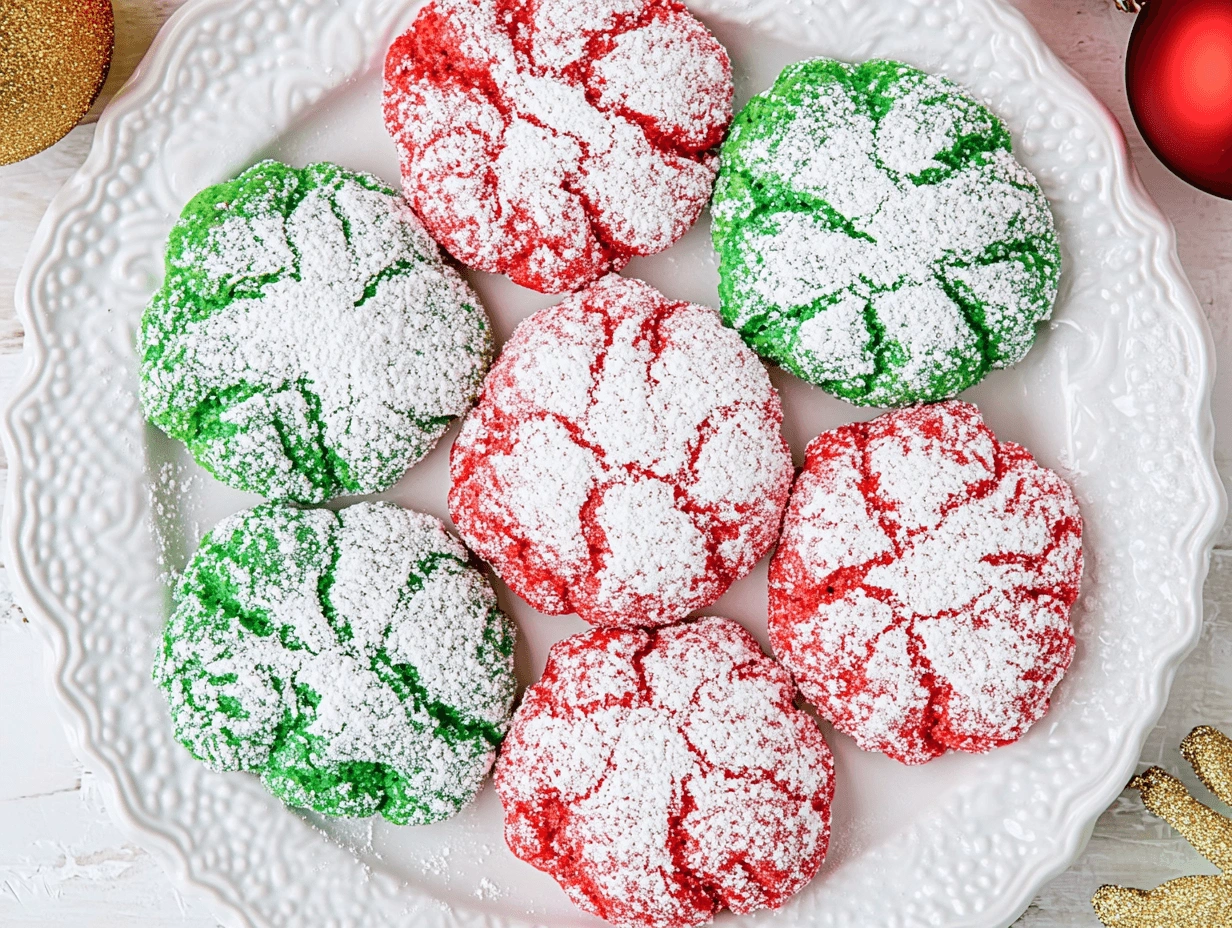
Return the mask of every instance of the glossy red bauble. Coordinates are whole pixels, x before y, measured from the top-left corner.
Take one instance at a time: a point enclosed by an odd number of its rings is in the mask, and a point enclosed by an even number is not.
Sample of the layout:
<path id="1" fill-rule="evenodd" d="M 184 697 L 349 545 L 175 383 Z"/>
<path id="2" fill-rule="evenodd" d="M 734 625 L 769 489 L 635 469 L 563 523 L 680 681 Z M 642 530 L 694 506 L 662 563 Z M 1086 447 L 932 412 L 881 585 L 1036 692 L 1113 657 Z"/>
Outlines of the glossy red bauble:
<path id="1" fill-rule="evenodd" d="M 1190 183 L 1217 196 L 1232 198 L 1232 0 L 1147 0 L 1135 24 L 1127 54 L 1127 92 L 1135 120 L 1153 151 L 1171 170 Z"/>

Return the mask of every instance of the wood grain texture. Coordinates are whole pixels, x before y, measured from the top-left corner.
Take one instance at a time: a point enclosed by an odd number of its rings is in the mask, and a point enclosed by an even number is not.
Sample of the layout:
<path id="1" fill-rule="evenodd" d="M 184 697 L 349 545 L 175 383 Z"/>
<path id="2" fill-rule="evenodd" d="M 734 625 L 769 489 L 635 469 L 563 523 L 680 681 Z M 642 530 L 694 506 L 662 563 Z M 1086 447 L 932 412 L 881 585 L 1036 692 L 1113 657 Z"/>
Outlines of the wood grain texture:
<path id="1" fill-rule="evenodd" d="M 128 843 L 108 819 L 91 775 L 75 760 L 56 718 L 43 667 L 43 642 L 13 609 L 0 572 L 0 925 L 111 928 L 149 925 L 212 928 L 217 924 L 204 900 L 182 897 L 149 855 Z M 1195 191 L 1173 176 L 1152 156 L 1132 124 L 1123 88 L 1124 51 L 1134 18 L 1117 11 L 1112 0 L 1010 0 L 1121 121 L 1145 185 L 1177 227 L 1180 255 L 1213 329 L 1220 371 L 1214 402 L 1218 464 L 1226 484 L 1232 482 L 1232 370 L 1232 204 Z M 21 333 L 13 314 L 12 289 L 32 236 L 53 194 L 84 160 L 93 137 L 93 119 L 134 70 L 159 27 L 184 0 L 115 0 L 117 45 L 112 71 L 99 102 L 85 122 L 55 147 L 27 161 L 0 169 L 0 401 L 6 401 L 20 368 Z M 1071 868 L 1043 889 L 1015 928 L 1100 928 L 1088 901 L 1093 891 L 1105 881 L 1147 887 L 1184 874 L 1213 872 L 1211 867 L 1160 821 L 1145 812 L 1136 793 L 1124 793 L 1100 819 L 1088 848 Z M 1149 738 L 1140 766 L 1158 764 L 1178 774 L 1192 790 L 1202 790 L 1178 752 L 1179 742 L 1193 726 L 1209 722 L 1232 733 L 1232 523 L 1223 529 L 1205 592 L 1205 628 L 1198 648 L 1178 673 L 1165 714 Z"/>

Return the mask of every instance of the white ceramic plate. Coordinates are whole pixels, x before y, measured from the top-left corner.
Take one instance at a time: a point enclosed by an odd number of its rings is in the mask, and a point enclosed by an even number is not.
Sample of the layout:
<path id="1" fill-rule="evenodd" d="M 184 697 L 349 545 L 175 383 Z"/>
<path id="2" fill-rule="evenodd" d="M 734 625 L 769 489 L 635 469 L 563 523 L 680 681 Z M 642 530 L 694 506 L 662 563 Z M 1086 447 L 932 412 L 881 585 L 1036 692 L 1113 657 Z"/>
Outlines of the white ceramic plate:
<path id="1" fill-rule="evenodd" d="M 407 0 L 197 0 L 175 16 L 130 84 L 103 114 L 88 162 L 51 204 L 17 288 L 30 369 L 7 418 L 9 561 L 23 607 L 49 634 L 67 721 L 87 762 L 110 783 L 114 815 L 188 883 L 211 893 L 228 923 L 260 925 L 575 925 L 587 923 L 549 878 L 512 858 L 501 841 L 498 803 L 490 788 L 457 819 L 424 829 L 326 821 L 286 810 L 248 776 L 210 774 L 173 742 L 164 704 L 149 678 L 152 649 L 169 604 L 167 580 L 213 521 L 254 501 L 212 481 L 141 417 L 135 396 L 134 330 L 144 303 L 159 282 L 164 237 L 189 196 L 266 155 L 297 163 L 326 158 L 397 181 L 396 160 L 379 115 L 379 66 L 389 40 L 415 13 Z M 1054 318 L 1025 362 L 970 391 L 1000 436 L 1022 442 L 1073 483 L 1087 519 L 1087 577 L 1074 616 L 1080 647 L 1049 714 L 1018 744 L 984 757 L 950 756 L 910 770 L 827 731 L 838 759 L 832 852 L 818 878 L 783 910 L 748 922 L 864 928 L 1003 926 L 1079 852 L 1097 816 L 1123 786 L 1166 699 L 1175 668 L 1199 635 L 1201 589 L 1212 530 L 1222 522 L 1223 496 L 1211 459 L 1209 335 L 1175 256 L 1172 232 L 1136 182 L 1117 124 L 1015 14 L 992 0 L 697 0 L 694 7 L 727 45 L 737 68 L 738 104 L 765 87 L 787 62 L 819 52 L 850 59 L 889 55 L 950 76 L 986 100 L 1011 125 L 1019 155 L 1038 175 L 1059 220 L 1067 268 Z M 715 265 L 705 218 L 677 247 L 628 268 L 673 296 L 716 305 Z M 775 372 L 786 403 L 786 434 L 797 455 L 816 432 L 867 414 Z M 502 588 L 502 602 L 521 624 L 520 673 L 533 679 L 552 640 L 583 628 L 578 620 L 540 617 Z M 448 437 L 388 497 L 445 517 Z M 502 340 L 529 311 L 554 301 L 495 278 L 473 274 Z M 714 608 L 744 622 L 764 639 L 765 564 Z"/>

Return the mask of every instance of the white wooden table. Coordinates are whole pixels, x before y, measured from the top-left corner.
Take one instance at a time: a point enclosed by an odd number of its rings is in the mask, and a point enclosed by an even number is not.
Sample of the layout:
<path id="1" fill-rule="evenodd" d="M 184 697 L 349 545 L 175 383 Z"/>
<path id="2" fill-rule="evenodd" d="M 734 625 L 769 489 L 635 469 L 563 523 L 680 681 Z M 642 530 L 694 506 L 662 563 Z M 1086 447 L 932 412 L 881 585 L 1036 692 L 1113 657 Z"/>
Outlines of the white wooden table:
<path id="1" fill-rule="evenodd" d="M 182 897 L 166 874 L 143 850 L 127 842 L 110 822 L 89 772 L 75 760 L 56 716 L 43 667 L 44 649 L 40 635 L 14 610 L 0 570 L 0 927 L 53 926 L 58 928 L 215 927 L 216 921 L 204 900 Z M 1057 53 L 1081 75 L 1124 125 L 1145 184 L 1178 229 L 1181 257 L 1214 332 L 1220 369 L 1214 399 L 1218 464 L 1227 484 L 1232 478 L 1232 204 L 1201 194 L 1170 175 L 1147 150 L 1130 118 L 1123 87 L 1124 52 L 1133 18 L 1115 11 L 1112 0 L 1013 0 Z M 1071 869 L 1044 888 L 1016 928 L 1099 928 L 1088 901 L 1096 886 L 1108 881 L 1146 887 L 1186 873 L 1216 872 L 1167 827 L 1144 812 L 1135 794 L 1126 793 L 1100 818 L 1089 847 Z M 1205 594 L 1205 628 L 1200 645 L 1178 674 L 1165 715 L 1149 739 L 1141 762 L 1186 771 L 1176 745 L 1195 724 L 1212 723 L 1232 733 L 1232 527 L 1226 526 L 1217 545 Z M 21 331 L 13 316 L 12 295 L 17 274 L 37 224 L 53 194 L 84 160 L 93 138 L 93 114 L 60 144 L 28 161 L 0 169 L 0 402 L 6 402 L 20 370 Z M 185 0 L 116 0 L 116 58 L 96 114 L 133 70 L 160 26 Z"/>

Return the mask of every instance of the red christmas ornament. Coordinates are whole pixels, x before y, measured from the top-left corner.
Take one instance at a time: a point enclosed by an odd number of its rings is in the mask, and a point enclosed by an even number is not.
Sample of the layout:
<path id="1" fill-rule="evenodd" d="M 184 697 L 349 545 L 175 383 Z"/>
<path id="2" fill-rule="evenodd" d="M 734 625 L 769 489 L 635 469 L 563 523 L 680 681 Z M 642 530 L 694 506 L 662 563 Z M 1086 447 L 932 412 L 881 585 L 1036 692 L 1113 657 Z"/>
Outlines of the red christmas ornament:
<path id="1" fill-rule="evenodd" d="M 1148 145 L 1173 172 L 1198 188 L 1221 197 L 1232 199 L 1232 0 L 1139 0 L 1142 9 L 1130 38 L 1126 66 L 1127 92 L 1133 115 Z"/>

